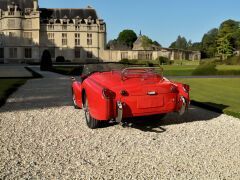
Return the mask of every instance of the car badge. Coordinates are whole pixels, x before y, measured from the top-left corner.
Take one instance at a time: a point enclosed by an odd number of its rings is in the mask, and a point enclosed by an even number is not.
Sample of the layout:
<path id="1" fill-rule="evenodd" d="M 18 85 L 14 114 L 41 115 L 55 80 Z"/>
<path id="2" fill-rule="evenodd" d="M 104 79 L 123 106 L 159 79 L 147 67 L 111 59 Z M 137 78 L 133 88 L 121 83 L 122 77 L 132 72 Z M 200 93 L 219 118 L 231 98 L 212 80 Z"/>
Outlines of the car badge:
<path id="1" fill-rule="evenodd" d="M 158 93 L 154 91 L 151 91 L 146 94 L 151 95 L 156 95 Z"/>

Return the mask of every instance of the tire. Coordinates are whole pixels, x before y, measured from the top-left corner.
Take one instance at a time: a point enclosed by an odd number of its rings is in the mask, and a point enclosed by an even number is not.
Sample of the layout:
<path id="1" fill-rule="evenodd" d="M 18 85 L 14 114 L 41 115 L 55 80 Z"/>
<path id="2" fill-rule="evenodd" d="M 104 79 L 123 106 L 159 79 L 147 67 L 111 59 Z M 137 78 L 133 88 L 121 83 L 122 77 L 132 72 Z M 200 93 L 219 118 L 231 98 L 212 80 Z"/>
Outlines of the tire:
<path id="1" fill-rule="evenodd" d="M 160 114 L 159 113 L 158 118 L 161 120 L 168 114 Z"/>
<path id="2" fill-rule="evenodd" d="M 80 109 L 77 104 L 76 101 L 76 97 L 74 91 L 72 89 L 72 102 L 75 109 Z"/>
<path id="3" fill-rule="evenodd" d="M 91 129 L 95 129 L 99 127 L 100 125 L 100 121 L 97 120 L 92 117 L 89 111 L 88 101 L 86 97 L 85 101 L 84 108 L 85 117 L 87 126 Z"/>

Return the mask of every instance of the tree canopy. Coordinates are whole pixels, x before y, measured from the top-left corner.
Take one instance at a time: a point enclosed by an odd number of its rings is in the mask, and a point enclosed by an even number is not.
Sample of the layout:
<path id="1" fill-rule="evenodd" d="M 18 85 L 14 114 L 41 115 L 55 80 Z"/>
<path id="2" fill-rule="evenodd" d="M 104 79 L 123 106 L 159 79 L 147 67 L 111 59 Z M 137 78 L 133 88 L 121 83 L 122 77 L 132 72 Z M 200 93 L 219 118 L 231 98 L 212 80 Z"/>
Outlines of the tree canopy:
<path id="1" fill-rule="evenodd" d="M 170 48 L 179 49 L 184 49 L 184 50 L 188 48 L 188 43 L 185 37 L 181 37 L 180 34 L 177 38 L 177 40 L 173 42 L 170 46 Z"/>
<path id="2" fill-rule="evenodd" d="M 137 36 L 135 32 L 133 30 L 125 29 L 127 30 L 123 30 L 122 33 L 121 31 L 117 39 L 118 42 L 126 45 L 130 47 L 132 47 L 134 42 L 137 40 Z"/>

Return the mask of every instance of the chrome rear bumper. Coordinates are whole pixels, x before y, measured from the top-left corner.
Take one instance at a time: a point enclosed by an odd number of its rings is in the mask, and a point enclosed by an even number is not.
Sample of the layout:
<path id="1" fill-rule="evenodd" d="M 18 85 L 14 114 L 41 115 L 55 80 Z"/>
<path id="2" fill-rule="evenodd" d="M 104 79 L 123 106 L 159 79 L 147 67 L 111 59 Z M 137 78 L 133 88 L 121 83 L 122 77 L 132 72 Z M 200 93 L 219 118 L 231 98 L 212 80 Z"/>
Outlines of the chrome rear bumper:
<path id="1" fill-rule="evenodd" d="M 121 101 L 117 101 L 117 114 L 116 121 L 117 123 L 121 123 L 123 118 L 123 105 Z"/>
<path id="2" fill-rule="evenodd" d="M 180 100 L 182 104 L 181 107 L 178 112 L 181 117 L 184 113 L 185 113 L 188 108 L 188 105 L 186 99 L 182 96 L 181 95 Z"/>

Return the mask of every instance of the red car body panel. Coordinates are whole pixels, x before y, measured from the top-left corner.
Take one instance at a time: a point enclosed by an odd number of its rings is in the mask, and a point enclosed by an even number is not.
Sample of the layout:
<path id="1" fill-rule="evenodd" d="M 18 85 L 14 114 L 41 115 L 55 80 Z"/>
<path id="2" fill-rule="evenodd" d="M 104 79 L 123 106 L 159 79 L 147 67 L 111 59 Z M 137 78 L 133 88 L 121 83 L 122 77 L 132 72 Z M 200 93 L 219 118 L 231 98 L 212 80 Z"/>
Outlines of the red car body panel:
<path id="1" fill-rule="evenodd" d="M 123 118 L 131 117 L 136 116 L 142 116 L 158 114 L 164 114 L 178 111 L 182 106 L 181 97 L 184 97 L 188 104 L 190 100 L 189 93 L 184 86 L 187 86 L 180 83 L 175 83 L 170 81 L 158 74 L 151 74 L 153 73 L 139 75 L 134 73 L 130 74 L 129 73 L 127 77 L 123 77 L 122 71 L 111 71 L 109 72 L 98 72 L 94 73 L 85 79 L 84 78 L 83 82 L 74 81 L 72 85 L 73 92 L 76 98 L 76 102 L 79 108 L 83 108 L 84 98 L 83 96 L 86 96 L 88 101 L 89 111 L 92 117 L 98 120 L 102 120 L 104 121 L 117 118 L 118 114 L 118 109 L 117 102 L 121 102 L 123 107 Z M 110 90 L 112 94 L 112 98 L 108 98 L 104 97 L 103 90 L 105 89 Z"/>

